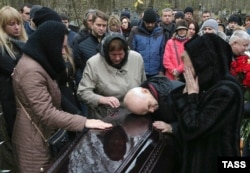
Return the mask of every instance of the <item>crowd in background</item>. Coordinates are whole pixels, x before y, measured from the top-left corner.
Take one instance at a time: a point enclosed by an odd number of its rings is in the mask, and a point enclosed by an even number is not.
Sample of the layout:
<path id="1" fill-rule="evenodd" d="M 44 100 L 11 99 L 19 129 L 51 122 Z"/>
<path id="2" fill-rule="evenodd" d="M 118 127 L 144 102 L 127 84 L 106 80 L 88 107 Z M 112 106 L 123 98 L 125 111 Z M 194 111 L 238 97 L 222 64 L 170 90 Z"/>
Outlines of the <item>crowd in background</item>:
<path id="1" fill-rule="evenodd" d="M 27 135 L 21 136 L 25 133 L 33 136 L 27 132 L 33 130 L 32 126 L 25 128 L 29 123 L 20 107 L 16 101 L 17 95 L 24 106 L 43 130 L 49 136 L 55 128 L 63 128 L 73 131 L 82 131 L 84 127 L 97 128 L 107 128 L 111 126 L 99 120 L 115 111 L 120 107 L 124 107 L 123 101 L 124 97 L 129 90 L 140 85 L 146 80 L 158 75 L 164 76 L 168 79 L 180 81 L 184 79 L 185 63 L 182 56 L 190 45 L 186 43 L 198 37 L 206 38 L 205 34 L 214 34 L 224 41 L 232 50 L 232 56 L 230 62 L 236 60 L 238 56 L 249 55 L 250 47 L 250 14 L 245 16 L 244 22 L 238 15 L 231 15 L 227 20 L 213 17 L 211 11 L 202 11 L 199 22 L 194 19 L 194 11 L 193 7 L 187 7 L 181 11 L 175 11 L 170 8 L 165 8 L 158 12 L 153 8 L 149 7 L 142 13 L 138 19 L 131 18 L 129 9 L 122 11 L 120 15 L 108 15 L 97 9 L 88 9 L 82 18 L 82 26 L 77 30 L 72 30 L 70 26 L 70 20 L 67 14 L 60 14 L 50 8 L 39 5 L 24 4 L 20 10 L 7 6 L 0 8 L 0 84 L 0 100 L 9 140 L 18 156 L 16 158 L 21 172 L 31 172 L 47 165 L 51 159 L 46 150 L 43 154 L 28 152 L 34 146 L 30 146 L 23 139 L 34 139 Z M 38 167 L 29 166 L 29 159 L 26 163 L 24 158 L 32 155 L 40 158 L 36 161 Z M 250 156 L 249 145 L 249 137 L 245 142 L 243 156 Z M 56 114 L 62 118 L 46 117 L 44 112 Z M 250 117 L 250 112 L 245 111 L 244 118 Z M 27 147 L 21 149 L 22 141 Z M 8 141 L 0 136 L 0 140 Z M 39 140 L 37 133 L 34 138 Z M 12 148 L 8 151 L 12 154 Z M 44 149 L 42 145 L 38 147 Z"/>

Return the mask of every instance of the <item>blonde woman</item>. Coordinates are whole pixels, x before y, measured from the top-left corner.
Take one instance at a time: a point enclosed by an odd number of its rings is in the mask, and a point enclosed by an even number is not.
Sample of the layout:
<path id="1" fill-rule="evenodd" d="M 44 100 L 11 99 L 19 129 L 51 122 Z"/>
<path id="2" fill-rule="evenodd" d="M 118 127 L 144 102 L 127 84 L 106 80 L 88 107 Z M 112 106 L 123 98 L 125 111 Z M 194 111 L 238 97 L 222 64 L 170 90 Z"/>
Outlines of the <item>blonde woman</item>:
<path id="1" fill-rule="evenodd" d="M 119 16 L 111 15 L 109 16 L 108 25 L 108 31 L 109 33 L 113 33 L 116 32 L 121 33 L 121 23 L 118 17 Z"/>
<path id="2" fill-rule="evenodd" d="M 16 115 L 16 110 L 14 93 L 12 89 L 12 84 L 11 75 L 15 66 L 20 58 L 22 54 L 22 48 L 27 39 L 27 36 L 23 24 L 22 15 L 14 8 L 9 6 L 5 6 L 0 9 L 0 63 L 0 84 L 1 82 L 0 89 L 0 100 L 5 120 L 6 121 L 7 131 L 10 137 L 11 137 Z"/>
<path id="3" fill-rule="evenodd" d="M 60 74 L 60 76 L 57 81 L 58 84 L 62 95 L 62 100 L 61 105 L 63 110 L 70 113 L 77 113 L 82 115 L 80 104 L 78 100 L 77 101 L 76 92 L 75 73 L 75 65 L 72 57 L 72 53 L 70 48 L 68 45 L 64 45 L 64 48 L 62 53 L 64 61 L 66 68 L 64 72 Z"/>

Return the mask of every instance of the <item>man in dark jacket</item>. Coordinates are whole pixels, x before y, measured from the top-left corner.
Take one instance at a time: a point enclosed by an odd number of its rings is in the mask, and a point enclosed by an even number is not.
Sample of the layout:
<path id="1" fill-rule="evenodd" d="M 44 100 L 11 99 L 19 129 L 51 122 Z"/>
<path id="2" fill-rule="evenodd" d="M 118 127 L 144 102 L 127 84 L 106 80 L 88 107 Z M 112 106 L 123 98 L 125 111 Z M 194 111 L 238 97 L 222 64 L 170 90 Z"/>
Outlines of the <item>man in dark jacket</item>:
<path id="1" fill-rule="evenodd" d="M 174 132 L 178 130 L 176 125 L 177 119 L 174 115 L 173 108 L 172 110 L 173 102 L 171 95 L 172 91 L 179 87 L 184 86 L 183 82 L 173 80 L 169 80 L 164 76 L 156 75 L 143 82 L 140 87 L 134 88 L 128 91 L 124 98 L 124 103 L 127 108 L 133 113 L 139 115 L 152 114 L 153 119 L 158 121 L 162 121 L 167 123 L 170 125 L 161 126 L 164 128 L 158 128 L 163 132 Z M 165 115 L 167 111 L 167 116 Z"/>
<path id="2" fill-rule="evenodd" d="M 163 54 L 164 52 L 165 38 L 163 33 L 162 28 L 157 25 L 157 17 L 156 12 L 151 8 L 149 8 L 145 10 L 142 20 L 139 25 L 140 26 L 133 27 L 133 28 L 130 33 L 128 40 L 129 47 L 133 50 L 137 51 L 138 52 L 142 55 L 144 61 L 144 65 L 147 78 L 162 73 L 163 75 L 163 71 L 164 69 L 162 63 Z"/>
<path id="3" fill-rule="evenodd" d="M 166 43 L 173 35 L 175 31 L 175 23 L 173 22 L 174 20 L 173 14 L 173 10 L 169 8 L 166 8 L 162 10 L 161 20 L 160 25 L 163 29 L 163 32 L 165 36 L 165 45 Z"/>
<path id="4" fill-rule="evenodd" d="M 91 33 L 88 35 L 82 40 L 76 44 L 74 43 L 73 48 L 72 46 L 73 52 L 73 53 L 76 69 L 76 80 L 77 86 L 82 78 L 82 74 L 86 64 L 87 60 L 98 52 L 97 48 L 102 39 L 104 38 L 106 31 L 108 21 L 108 17 L 104 12 L 97 10 L 96 10 L 92 17 L 92 23 L 93 21 Z"/>
<path id="5" fill-rule="evenodd" d="M 128 91 L 124 98 L 124 103 L 126 107 L 133 113 L 139 115 L 143 115 L 150 114 L 153 120 L 153 127 L 158 130 L 167 135 L 169 139 L 169 148 L 172 148 L 168 152 L 167 160 L 168 159 L 172 160 L 171 165 L 168 165 L 168 173 L 172 169 L 172 173 L 179 173 L 180 163 L 180 153 L 181 149 L 178 140 L 178 127 L 177 118 L 175 115 L 173 108 L 174 104 L 171 93 L 175 90 L 184 86 L 184 83 L 179 81 L 169 80 L 164 76 L 156 75 L 143 82 L 140 87 L 134 88 Z M 160 170 L 164 172 L 166 170 Z M 168 162 L 165 163 L 168 164 Z"/>

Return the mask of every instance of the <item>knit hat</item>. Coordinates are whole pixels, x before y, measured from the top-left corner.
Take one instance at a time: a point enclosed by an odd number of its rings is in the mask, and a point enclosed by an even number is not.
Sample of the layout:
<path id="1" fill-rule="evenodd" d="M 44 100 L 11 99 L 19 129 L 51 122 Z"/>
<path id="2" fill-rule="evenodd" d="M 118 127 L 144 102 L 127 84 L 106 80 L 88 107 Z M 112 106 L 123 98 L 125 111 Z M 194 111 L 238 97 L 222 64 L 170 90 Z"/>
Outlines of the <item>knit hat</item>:
<path id="1" fill-rule="evenodd" d="M 42 6 L 40 5 L 33 5 L 30 11 L 30 19 L 33 19 L 34 18 L 35 12 L 42 8 Z"/>
<path id="2" fill-rule="evenodd" d="M 209 27 L 213 28 L 217 33 L 218 31 L 218 22 L 214 19 L 209 19 L 205 21 L 200 29 L 201 30 L 203 30 L 204 27 Z"/>
<path id="3" fill-rule="evenodd" d="M 180 11 L 178 11 L 175 15 L 175 19 L 180 19 L 178 18 L 184 19 L 184 13 Z"/>
<path id="4" fill-rule="evenodd" d="M 238 16 L 234 15 L 231 15 L 228 20 L 229 24 L 231 22 L 236 22 L 238 25 L 240 21 Z"/>
<path id="5" fill-rule="evenodd" d="M 191 12 L 193 15 L 193 8 L 191 7 L 186 7 L 184 10 L 184 14 L 188 12 Z"/>
<path id="6" fill-rule="evenodd" d="M 124 17 L 124 16 L 128 18 L 129 20 L 130 18 L 130 12 L 128 11 L 122 11 L 121 16 L 120 14 L 120 18 Z"/>
<path id="7" fill-rule="evenodd" d="M 157 21 L 157 16 L 155 11 L 153 10 L 155 9 L 149 8 L 144 11 L 143 20 L 144 21 L 148 23 L 153 23 Z"/>
<path id="8" fill-rule="evenodd" d="M 61 19 L 57 12 L 56 12 L 53 10 L 47 7 L 42 7 L 41 9 L 37 10 L 34 16 L 33 21 L 37 27 L 46 21 L 50 20 L 57 21 L 61 22 Z"/>
<path id="9" fill-rule="evenodd" d="M 183 19 L 181 20 L 180 20 L 176 23 L 176 27 L 175 31 L 177 31 L 181 29 L 185 29 L 188 30 L 188 26 L 187 22 Z"/>

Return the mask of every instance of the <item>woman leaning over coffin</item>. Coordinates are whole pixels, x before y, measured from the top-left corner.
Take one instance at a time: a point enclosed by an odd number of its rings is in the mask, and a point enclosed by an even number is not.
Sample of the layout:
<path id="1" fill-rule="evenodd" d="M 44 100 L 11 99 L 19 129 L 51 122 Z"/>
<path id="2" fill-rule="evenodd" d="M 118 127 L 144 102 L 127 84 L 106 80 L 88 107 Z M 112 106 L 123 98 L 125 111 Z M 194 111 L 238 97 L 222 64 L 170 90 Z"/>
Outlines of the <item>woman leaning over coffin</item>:
<path id="1" fill-rule="evenodd" d="M 55 21 L 48 21 L 40 25 L 36 31 L 30 37 L 23 49 L 24 54 L 18 63 L 14 71 L 13 78 L 13 85 L 17 100 L 17 114 L 12 139 L 18 162 L 19 172 L 32 173 L 40 172 L 41 168 L 47 167 L 51 159 L 51 157 L 47 145 L 37 130 L 28 118 L 27 113 L 31 117 L 32 121 L 36 124 L 45 137 L 45 138 L 49 138 L 59 127 L 71 131 L 76 131 L 81 132 L 85 127 L 90 128 L 97 128 L 101 129 L 110 128 L 112 125 L 99 120 L 89 119 L 80 115 L 67 113 L 61 110 L 61 94 L 56 81 L 58 76 L 65 70 L 65 65 L 62 54 L 65 45 L 67 45 L 66 28 L 63 23 Z"/>

